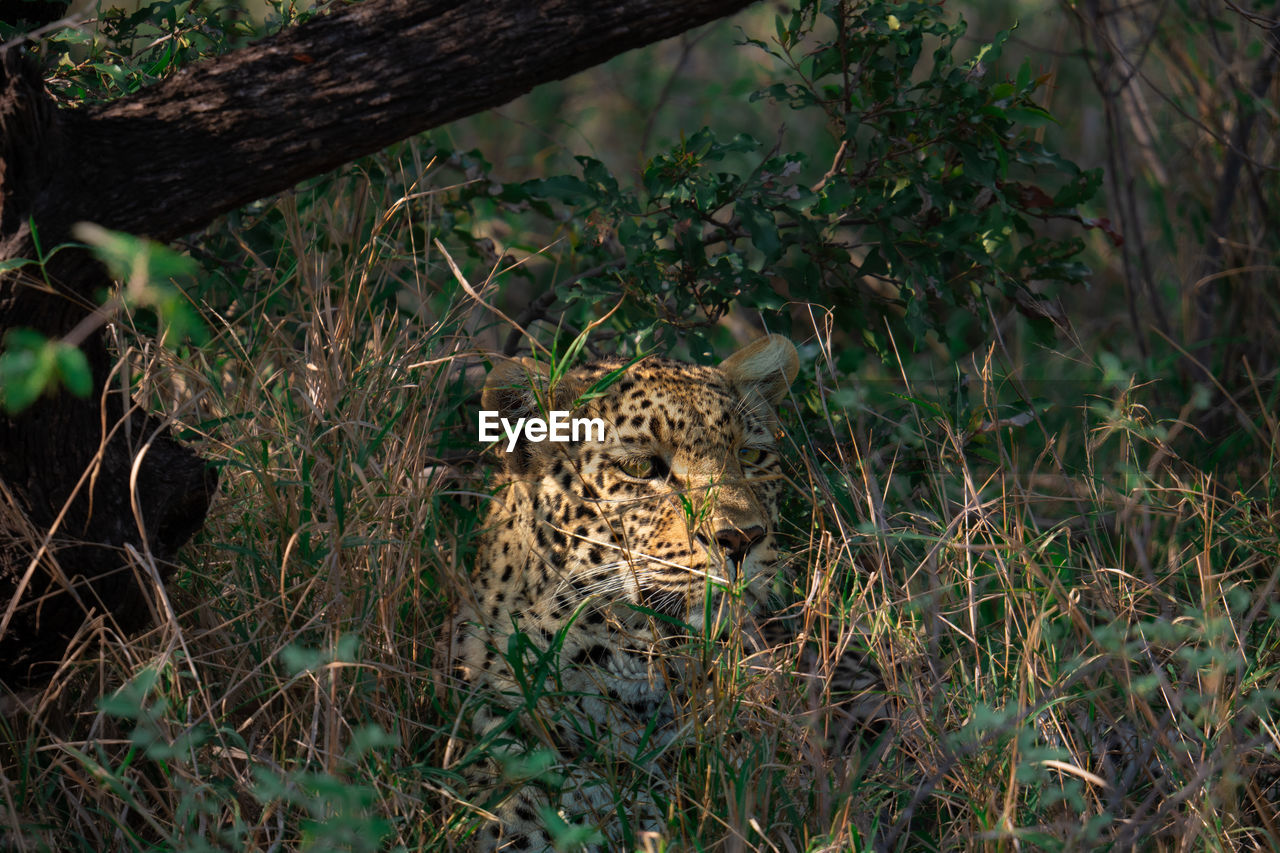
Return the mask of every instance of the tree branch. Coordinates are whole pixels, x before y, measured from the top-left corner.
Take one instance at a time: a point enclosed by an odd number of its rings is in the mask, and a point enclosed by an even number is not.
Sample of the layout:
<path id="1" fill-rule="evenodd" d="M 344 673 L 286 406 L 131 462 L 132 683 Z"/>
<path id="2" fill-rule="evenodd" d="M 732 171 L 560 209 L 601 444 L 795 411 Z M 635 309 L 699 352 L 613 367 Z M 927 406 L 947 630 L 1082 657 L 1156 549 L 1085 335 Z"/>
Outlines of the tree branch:
<path id="1" fill-rule="evenodd" d="M 88 153 L 58 176 L 49 200 L 75 202 L 47 212 L 63 223 L 86 218 L 108 227 L 168 240 L 199 228 L 220 214 L 414 134 L 509 101 L 541 83 L 566 77 L 631 49 L 670 36 L 745 7 L 751 0 L 614 0 L 607 2 L 502 0 L 481 4 L 450 0 L 372 0 L 340 9 L 229 55 L 188 68 L 163 83 L 120 101 L 62 115 L 67 148 Z"/>

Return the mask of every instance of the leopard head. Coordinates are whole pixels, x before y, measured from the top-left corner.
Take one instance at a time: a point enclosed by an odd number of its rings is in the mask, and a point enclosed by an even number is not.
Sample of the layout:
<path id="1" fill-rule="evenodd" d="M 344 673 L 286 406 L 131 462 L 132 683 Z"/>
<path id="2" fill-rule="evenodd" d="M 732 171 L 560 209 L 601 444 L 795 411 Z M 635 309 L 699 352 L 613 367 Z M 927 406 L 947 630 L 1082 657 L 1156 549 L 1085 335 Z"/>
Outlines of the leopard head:
<path id="1" fill-rule="evenodd" d="M 798 355 L 790 340 L 769 335 L 749 345 L 716 366 L 701 366 L 650 357 L 631 363 L 611 359 L 587 364 L 554 377 L 546 365 L 527 359 L 502 363 L 490 373 L 483 395 L 484 406 L 514 424 L 520 419 L 549 419 L 553 411 L 569 412 L 569 419 L 598 420 L 605 428 L 569 441 L 535 441 L 523 433 L 512 445 L 500 440 L 507 487 L 498 494 L 490 519 L 495 532 L 480 559 L 492 571 L 535 575 L 511 580 L 522 620 L 532 617 L 553 626 L 588 601 L 626 602 L 694 623 L 701 622 L 708 591 L 752 583 L 776 563 L 774 532 L 783 480 L 775 408 L 798 373 Z"/>

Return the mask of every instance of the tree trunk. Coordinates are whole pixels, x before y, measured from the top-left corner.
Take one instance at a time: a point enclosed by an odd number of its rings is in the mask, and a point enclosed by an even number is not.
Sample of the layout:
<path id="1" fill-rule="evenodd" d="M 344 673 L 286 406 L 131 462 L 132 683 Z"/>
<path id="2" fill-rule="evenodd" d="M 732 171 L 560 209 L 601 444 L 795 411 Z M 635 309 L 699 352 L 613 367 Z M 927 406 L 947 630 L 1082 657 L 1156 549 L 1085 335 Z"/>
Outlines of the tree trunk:
<path id="1" fill-rule="evenodd" d="M 744 7 L 750 0 L 495 0 L 485 4 L 440 0 L 369 0 L 346 6 L 237 52 L 192 67 L 134 96 L 95 107 L 61 111 L 53 107 L 37 74 L 13 49 L 0 58 L 0 261 L 34 257 L 70 239 L 72 225 L 83 220 L 165 241 L 201 228 L 224 212 L 424 130 L 511 100 L 540 83 L 565 77 L 635 47 L 673 35 Z M 111 358 L 100 338 L 84 345 L 93 370 L 96 393 L 82 400 L 63 393 L 45 398 L 19 416 L 0 416 L 0 680 L 13 685 L 46 677 L 90 612 L 110 616 L 123 632 L 148 621 L 145 589 L 167 577 L 167 562 L 203 522 L 217 477 L 196 455 L 173 440 L 159 421 L 136 409 L 120 391 L 107 389 Z M 0 273 L 0 330 L 28 326 L 50 337 L 64 335 L 92 310 L 96 293 L 110 284 L 105 272 L 80 249 L 61 249 L 39 266 Z"/>

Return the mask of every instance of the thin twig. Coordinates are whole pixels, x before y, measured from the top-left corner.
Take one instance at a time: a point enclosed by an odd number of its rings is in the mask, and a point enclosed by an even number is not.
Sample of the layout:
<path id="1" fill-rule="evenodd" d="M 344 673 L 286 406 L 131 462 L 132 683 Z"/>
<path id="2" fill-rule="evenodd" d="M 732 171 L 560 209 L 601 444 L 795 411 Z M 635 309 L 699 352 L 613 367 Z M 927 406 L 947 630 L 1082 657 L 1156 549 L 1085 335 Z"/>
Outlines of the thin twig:
<path id="1" fill-rule="evenodd" d="M 625 258 L 618 258 L 597 265 L 580 272 L 557 284 L 553 285 L 525 308 L 514 322 L 503 347 L 502 354 L 511 358 L 518 350 L 521 339 L 528 336 L 527 328 L 536 322 L 547 318 L 547 311 L 561 292 L 576 285 L 583 280 L 624 264 Z M 599 355 L 588 342 L 588 347 L 595 355 Z"/>

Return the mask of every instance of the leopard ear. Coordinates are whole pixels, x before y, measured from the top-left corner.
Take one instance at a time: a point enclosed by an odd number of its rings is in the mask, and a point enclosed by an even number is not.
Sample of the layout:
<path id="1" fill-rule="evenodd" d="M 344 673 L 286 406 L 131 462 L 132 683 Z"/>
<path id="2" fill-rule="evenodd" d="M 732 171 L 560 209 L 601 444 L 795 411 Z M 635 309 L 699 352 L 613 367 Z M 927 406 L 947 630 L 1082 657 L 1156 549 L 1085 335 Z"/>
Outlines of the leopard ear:
<path id="1" fill-rule="evenodd" d="M 496 411 L 500 417 L 515 424 L 518 420 L 543 416 L 550 373 L 546 365 L 527 357 L 497 362 L 486 378 L 482 394 L 482 409 L 489 411 Z M 528 472 L 534 460 L 533 447 L 523 436 L 509 453 L 506 449 L 507 441 L 504 436 L 498 443 L 498 451 L 510 472 L 519 475 Z"/>
<path id="2" fill-rule="evenodd" d="M 545 392 L 550 373 L 547 366 L 528 357 L 499 361 L 487 375 L 482 395 L 483 409 L 500 412 L 500 416 L 513 421 L 518 418 L 525 418 L 540 414 L 538 395 Z"/>
<path id="3" fill-rule="evenodd" d="M 582 382 L 571 375 L 562 375 L 555 385 L 554 394 L 550 394 L 551 372 L 548 364 L 526 357 L 498 361 L 487 376 L 482 395 L 482 405 L 487 410 L 496 410 L 503 417 L 513 420 L 523 417 L 544 416 L 547 409 L 568 409 L 585 389 Z"/>
<path id="4" fill-rule="evenodd" d="M 720 368 L 737 388 L 743 391 L 754 388 L 771 404 L 777 404 L 785 395 L 798 373 L 799 359 L 794 344 L 786 338 L 778 335 L 767 335 L 742 348 L 721 363 Z"/>
<path id="5" fill-rule="evenodd" d="M 569 376 L 562 376 L 551 389 L 551 371 L 547 364 L 527 357 L 499 361 L 487 376 L 482 394 L 482 406 L 485 410 L 494 411 L 513 424 L 521 419 L 546 418 L 551 410 L 568 410 L 582 392 L 582 383 Z M 505 450 L 507 443 L 505 437 L 500 443 L 500 449 L 508 467 L 515 474 L 527 473 L 549 446 L 546 442 L 529 442 L 522 437 L 510 453 Z"/>

